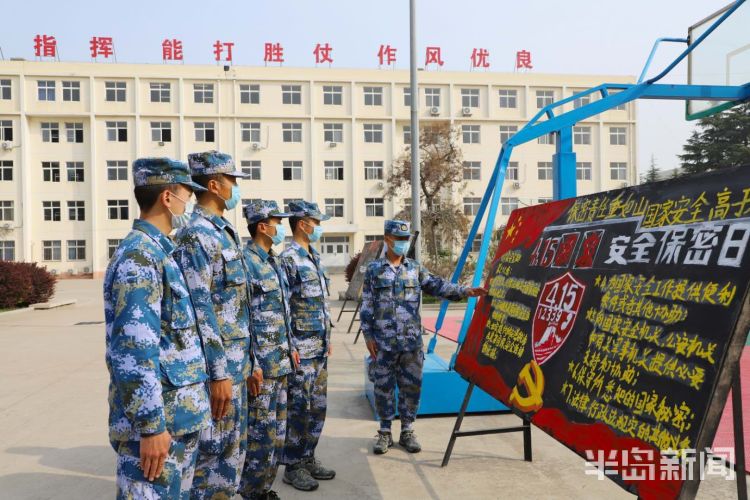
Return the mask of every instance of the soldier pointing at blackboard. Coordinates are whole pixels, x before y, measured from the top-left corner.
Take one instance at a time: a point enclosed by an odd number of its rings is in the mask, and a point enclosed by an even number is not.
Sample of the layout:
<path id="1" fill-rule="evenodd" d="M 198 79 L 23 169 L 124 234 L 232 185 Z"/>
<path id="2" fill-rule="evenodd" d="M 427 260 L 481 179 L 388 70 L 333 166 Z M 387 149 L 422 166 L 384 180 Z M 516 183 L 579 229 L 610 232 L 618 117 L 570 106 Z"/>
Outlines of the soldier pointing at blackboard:
<path id="1" fill-rule="evenodd" d="M 394 400 L 395 387 L 399 389 L 399 413 L 401 421 L 401 432 L 399 444 L 412 454 L 422 450 L 413 432 L 413 428 L 420 397 L 424 356 L 423 350 L 421 318 L 419 308 L 422 290 L 431 295 L 455 301 L 468 297 L 486 296 L 484 288 L 473 288 L 449 282 L 432 274 L 419 263 L 406 257 L 410 238 L 409 223 L 401 220 L 389 220 L 385 222 L 384 239 L 387 249 L 385 256 L 370 263 L 365 272 L 362 297 L 361 314 L 362 331 L 372 359 L 372 370 L 374 381 L 375 404 L 380 424 L 373 450 L 376 454 L 386 453 L 393 444 L 391 433 L 391 423 L 395 415 Z"/>

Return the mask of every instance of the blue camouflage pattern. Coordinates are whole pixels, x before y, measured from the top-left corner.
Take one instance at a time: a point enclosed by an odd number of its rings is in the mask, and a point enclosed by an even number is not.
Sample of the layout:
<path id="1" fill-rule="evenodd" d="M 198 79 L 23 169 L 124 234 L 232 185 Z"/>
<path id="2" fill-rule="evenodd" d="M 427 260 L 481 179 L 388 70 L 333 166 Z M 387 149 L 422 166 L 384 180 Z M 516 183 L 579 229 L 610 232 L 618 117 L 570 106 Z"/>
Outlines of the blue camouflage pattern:
<path id="1" fill-rule="evenodd" d="M 234 177 L 247 178 L 250 176 L 235 168 L 235 163 L 231 155 L 219 152 L 215 150 L 204 152 L 194 153 L 188 154 L 188 164 L 190 168 L 192 176 L 196 177 L 205 175 L 224 174 Z"/>
<path id="2" fill-rule="evenodd" d="M 250 373 L 249 355 L 250 351 L 249 308 L 247 269 L 237 232 L 225 218 L 210 212 L 197 204 L 188 224 L 177 232 L 175 258 L 182 269 L 195 304 L 198 326 L 206 355 L 211 380 L 232 379 L 232 407 L 226 416 L 218 421 L 211 420 L 209 425 L 201 434 L 198 459 L 192 493 L 192 498 L 231 498 L 237 492 L 247 444 L 247 396 L 246 379 Z"/>
<path id="3" fill-rule="evenodd" d="M 330 280 L 327 271 L 321 262 L 319 253 L 311 246 L 309 252 L 296 242 L 292 241 L 281 254 L 281 260 L 289 283 L 290 295 L 289 299 L 291 314 L 292 329 L 297 349 L 301 359 L 308 359 L 327 356 L 328 347 L 330 343 L 331 325 L 331 314 L 327 296 L 330 296 L 329 287 Z"/>
<path id="4" fill-rule="evenodd" d="M 410 229 L 410 223 L 406 221 L 394 219 L 395 220 L 386 220 L 384 223 L 384 234 L 388 235 L 388 234 L 401 237 L 406 237 L 411 236 Z"/>
<path id="5" fill-rule="evenodd" d="M 420 400 L 423 370 L 424 353 L 421 348 L 411 351 L 394 351 L 378 350 L 375 360 L 371 361 L 373 368 L 374 395 L 376 411 L 379 421 L 392 421 L 395 417 L 395 388 L 398 387 L 398 404 L 399 416 L 402 423 L 402 429 L 416 420 Z"/>
<path id="6" fill-rule="evenodd" d="M 288 413 L 286 437 L 283 456 L 281 462 L 287 465 L 293 465 L 314 456 L 317 445 L 324 426 L 327 409 L 327 381 L 328 377 L 327 358 L 322 357 L 311 359 L 302 359 L 298 371 L 289 375 Z"/>
<path id="7" fill-rule="evenodd" d="M 302 200 L 293 200 L 288 203 L 290 216 L 299 217 L 308 217 L 322 221 L 330 220 L 331 216 L 321 212 L 317 203 L 313 202 L 309 202 Z"/>
<path id="8" fill-rule="evenodd" d="M 207 190 L 198 184 L 192 181 L 190 170 L 185 162 L 164 157 L 153 157 L 151 158 L 140 158 L 134 161 L 132 165 L 132 171 L 135 187 L 154 185 L 183 184 L 198 192 Z"/>
<path id="9" fill-rule="evenodd" d="M 273 217 L 286 218 L 292 215 L 289 213 L 281 212 L 276 201 L 272 200 L 252 199 L 243 207 L 243 214 L 247 221 L 248 225 Z"/>
<path id="10" fill-rule="evenodd" d="M 360 312 L 362 333 L 367 341 L 374 341 L 379 350 L 394 351 L 413 351 L 422 348 L 422 328 L 419 308 L 422 291 L 434 296 L 456 301 L 467 296 L 469 287 L 450 282 L 432 274 L 423 266 L 411 259 L 403 258 L 401 265 L 395 268 L 384 257 L 370 262 L 365 271 Z"/>

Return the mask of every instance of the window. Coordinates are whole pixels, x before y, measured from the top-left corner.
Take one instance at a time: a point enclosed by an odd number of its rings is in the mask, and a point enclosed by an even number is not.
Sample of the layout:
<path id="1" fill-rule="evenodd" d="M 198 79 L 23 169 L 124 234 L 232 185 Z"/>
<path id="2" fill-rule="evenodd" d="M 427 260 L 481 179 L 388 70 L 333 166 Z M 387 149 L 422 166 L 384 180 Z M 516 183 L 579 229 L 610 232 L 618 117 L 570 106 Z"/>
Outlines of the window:
<path id="1" fill-rule="evenodd" d="M 283 142 L 294 143 L 302 143 L 302 123 L 282 123 L 282 136 Z"/>
<path id="2" fill-rule="evenodd" d="M 86 259 L 86 249 L 85 240 L 67 240 L 68 260 L 71 261 L 80 261 Z"/>
<path id="3" fill-rule="evenodd" d="M 151 130 L 151 140 L 154 142 L 171 142 L 171 122 L 152 121 L 150 122 Z"/>
<path id="4" fill-rule="evenodd" d="M 519 166 L 517 161 L 513 161 L 508 164 L 506 171 L 506 179 L 513 181 L 519 181 Z"/>
<path id="5" fill-rule="evenodd" d="M 108 239 L 107 242 L 107 246 L 108 258 L 111 259 L 114 255 L 117 249 L 121 243 L 123 239 Z"/>
<path id="6" fill-rule="evenodd" d="M 501 197 L 501 214 L 506 216 L 511 214 L 512 211 L 518 208 L 519 203 L 518 198 L 512 197 Z"/>
<path id="7" fill-rule="evenodd" d="M 113 220 L 128 220 L 129 218 L 128 200 L 107 200 L 108 212 L 108 219 Z"/>
<path id="8" fill-rule="evenodd" d="M 576 179 L 581 181 L 586 180 L 591 180 L 592 176 L 592 166 L 591 162 L 576 162 Z"/>
<path id="9" fill-rule="evenodd" d="M 627 109 L 627 103 L 625 103 L 616 106 L 611 109 L 613 110 L 626 111 Z M 618 92 L 611 92 L 610 95 L 617 93 Z"/>
<path id="10" fill-rule="evenodd" d="M 462 107 L 470 107 L 475 108 L 479 107 L 479 89 L 461 89 L 461 97 Z"/>
<path id="11" fill-rule="evenodd" d="M 462 125 L 462 142 L 465 144 L 476 144 L 480 143 L 480 125 Z"/>
<path id="12" fill-rule="evenodd" d="M 109 160 L 106 162 L 107 170 L 107 178 L 111 181 L 128 180 L 128 162 L 123 160 Z"/>
<path id="13" fill-rule="evenodd" d="M 60 182 L 60 166 L 59 162 L 42 161 L 43 179 L 44 182 Z"/>
<path id="14" fill-rule="evenodd" d="M 344 180 L 344 168 L 343 161 L 324 161 L 324 166 L 325 180 Z"/>
<path id="15" fill-rule="evenodd" d="M 320 248 L 321 254 L 328 255 L 342 255 L 349 254 L 349 236 L 323 236 L 320 240 Z"/>
<path id="16" fill-rule="evenodd" d="M 323 105 L 342 105 L 342 86 L 323 86 Z"/>
<path id="17" fill-rule="evenodd" d="M 127 122 L 123 121 L 105 121 L 107 132 L 107 140 L 111 142 L 127 142 Z"/>
<path id="18" fill-rule="evenodd" d="M 287 181 L 290 180 L 302 180 L 302 161 L 282 161 L 283 170 L 283 180 Z"/>
<path id="19" fill-rule="evenodd" d="M 537 162 L 538 172 L 538 180 L 552 180 L 552 162 Z"/>
<path id="20" fill-rule="evenodd" d="M 15 261 L 15 241 L 0 241 L 0 260 L 9 261 Z"/>
<path id="21" fill-rule="evenodd" d="M 554 99 L 554 91 L 548 90 L 536 90 L 536 98 L 537 108 L 541 109 L 542 108 L 553 103 Z"/>
<path id="22" fill-rule="evenodd" d="M 411 106 L 411 87 L 407 87 L 403 89 L 403 98 L 404 106 L 409 107 Z"/>
<path id="23" fill-rule="evenodd" d="M 10 100 L 12 95 L 11 90 L 11 79 L 0 79 L 0 99 L 5 100 Z"/>
<path id="24" fill-rule="evenodd" d="M 554 133 L 550 133 L 541 136 L 537 139 L 537 143 L 539 144 L 548 145 L 554 145 L 555 143 L 555 135 Z"/>
<path id="25" fill-rule="evenodd" d="M 41 80 L 37 81 L 38 91 L 38 101 L 55 101 L 55 81 Z"/>
<path id="26" fill-rule="evenodd" d="M 301 104 L 301 85 L 282 85 L 282 104 Z"/>
<path id="27" fill-rule="evenodd" d="M 13 160 L 0 160 L 0 182 L 5 181 L 13 181 Z"/>
<path id="28" fill-rule="evenodd" d="M 500 141 L 501 145 L 505 144 L 517 131 L 518 127 L 515 125 L 499 125 L 500 137 Z"/>
<path id="29" fill-rule="evenodd" d="M 375 241 L 383 241 L 385 237 L 381 234 L 378 235 L 365 235 L 365 243 L 369 243 Z"/>
<path id="30" fill-rule="evenodd" d="M 627 145 L 626 133 L 626 127 L 610 127 L 609 129 L 610 145 Z"/>
<path id="31" fill-rule="evenodd" d="M 68 219 L 71 221 L 85 221 L 85 210 L 84 201 L 67 201 L 68 213 Z"/>
<path id="32" fill-rule="evenodd" d="M 67 182 L 84 182 L 84 162 L 66 162 Z"/>
<path id="33" fill-rule="evenodd" d="M 13 141 L 13 124 L 12 120 L 0 120 L 0 141 Z"/>
<path id="34" fill-rule="evenodd" d="M 463 207 L 464 215 L 469 216 L 475 216 L 478 212 L 481 202 L 481 197 L 463 197 Z"/>
<path id="35" fill-rule="evenodd" d="M 43 201 L 43 221 L 61 221 L 61 209 L 59 201 Z"/>
<path id="36" fill-rule="evenodd" d="M 260 104 L 260 86 L 257 84 L 242 84 L 239 86 L 240 90 L 240 103 L 245 104 Z"/>
<path id="37" fill-rule="evenodd" d="M 323 124 L 324 138 L 324 142 L 330 143 L 332 142 L 339 143 L 343 143 L 343 124 Z"/>
<path id="38" fill-rule="evenodd" d="M 585 126 L 581 126 L 577 127 L 573 127 L 573 136 L 574 144 L 587 145 L 591 145 L 591 127 Z"/>
<path id="39" fill-rule="evenodd" d="M 383 198 L 365 198 L 366 216 L 373 217 L 380 217 L 384 216 L 384 205 Z"/>
<path id="40" fill-rule="evenodd" d="M 41 125 L 42 138 L 42 142 L 59 143 L 59 123 L 55 122 L 42 122 Z"/>
<path id="41" fill-rule="evenodd" d="M 66 135 L 66 139 L 68 143 L 83 143 L 83 123 L 71 122 L 66 122 L 65 125 Z"/>
<path id="42" fill-rule="evenodd" d="M 242 142 L 250 142 L 259 143 L 261 140 L 261 130 L 259 122 L 240 123 L 241 131 L 241 138 Z"/>
<path id="43" fill-rule="evenodd" d="M 43 261 L 61 261 L 61 240 L 43 240 Z"/>
<path id="44" fill-rule="evenodd" d="M 214 102 L 214 85 L 211 83 L 196 83 L 193 85 L 194 89 L 194 103 L 204 103 L 206 104 Z"/>
<path id="45" fill-rule="evenodd" d="M 0 221 L 8 222 L 12 222 L 14 219 L 14 201 L 10 200 L 0 200 Z"/>
<path id="46" fill-rule="evenodd" d="M 367 106 L 382 106 L 383 88 L 381 87 L 364 87 L 364 104 Z"/>
<path id="47" fill-rule="evenodd" d="M 403 140 L 405 144 L 409 144 L 411 141 L 411 129 L 410 125 L 405 125 L 403 128 Z"/>
<path id="48" fill-rule="evenodd" d="M 503 89 L 499 89 L 498 93 L 499 95 L 499 108 L 517 108 L 517 90 Z"/>
<path id="49" fill-rule="evenodd" d="M 241 171 L 250 177 L 246 178 L 249 180 L 261 180 L 261 160 L 242 160 L 241 163 Z"/>
<path id="50" fill-rule="evenodd" d="M 427 107 L 440 107 L 440 88 L 425 88 L 425 98 Z"/>
<path id="51" fill-rule="evenodd" d="M 627 180 L 627 164 L 624 162 L 610 162 L 610 168 L 611 180 L 623 180 L 623 181 Z"/>
<path id="52" fill-rule="evenodd" d="M 364 124 L 364 141 L 367 143 L 383 143 L 383 124 Z"/>
<path id="53" fill-rule="evenodd" d="M 591 97 L 590 95 L 586 95 L 580 97 L 573 100 L 573 105 L 574 109 L 577 109 L 589 104 L 591 101 Z"/>
<path id="54" fill-rule="evenodd" d="M 481 180 L 481 162 L 477 161 L 463 161 L 463 180 Z"/>
<path id="55" fill-rule="evenodd" d="M 80 102 L 80 82 L 76 81 L 62 81 L 62 91 L 63 101 L 72 102 Z"/>
<path id="56" fill-rule="evenodd" d="M 166 82 L 151 82 L 150 85 L 150 101 L 153 103 L 169 103 L 171 100 L 171 84 Z"/>
<path id="57" fill-rule="evenodd" d="M 383 161 L 364 161 L 365 175 L 365 180 L 383 180 Z"/>
<path id="58" fill-rule="evenodd" d="M 325 198 L 325 213 L 332 217 L 344 217 L 344 198 Z"/>
<path id="59" fill-rule="evenodd" d="M 126 102 L 126 82 L 105 82 L 105 100 L 109 102 Z"/>
<path id="60" fill-rule="evenodd" d="M 473 241 L 472 240 L 472 245 L 471 252 L 475 253 L 480 251 L 481 247 L 482 238 L 482 234 L 481 233 L 477 233 Z"/>
<path id="61" fill-rule="evenodd" d="M 286 213 L 290 212 L 289 207 L 289 203 L 293 201 L 302 201 L 302 199 L 300 198 L 284 198 L 283 201 L 284 209 L 282 210 Z"/>
<path id="62" fill-rule="evenodd" d="M 215 131 L 213 122 L 194 122 L 195 140 L 197 142 L 214 142 L 215 138 Z"/>

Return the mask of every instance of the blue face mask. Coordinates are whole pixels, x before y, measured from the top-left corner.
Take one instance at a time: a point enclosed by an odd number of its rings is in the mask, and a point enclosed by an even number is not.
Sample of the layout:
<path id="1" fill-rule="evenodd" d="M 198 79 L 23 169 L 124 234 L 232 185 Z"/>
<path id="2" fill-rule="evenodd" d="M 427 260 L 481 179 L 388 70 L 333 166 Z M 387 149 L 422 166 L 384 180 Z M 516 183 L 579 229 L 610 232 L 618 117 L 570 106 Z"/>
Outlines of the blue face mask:
<path id="1" fill-rule="evenodd" d="M 286 227 L 280 224 L 275 225 L 276 231 L 275 235 L 271 237 L 273 245 L 277 245 L 283 242 L 286 236 Z"/>
<path id="2" fill-rule="evenodd" d="M 228 199 L 221 198 L 225 202 L 225 206 L 226 210 L 233 210 L 239 203 L 241 199 L 241 195 L 240 190 L 238 185 L 233 185 L 231 189 L 231 197 Z"/>
<path id="3" fill-rule="evenodd" d="M 401 256 L 405 256 L 408 251 L 409 247 L 409 241 L 408 240 L 404 241 L 394 241 L 393 243 L 392 250 L 396 255 Z"/>
<path id="4" fill-rule="evenodd" d="M 176 215 L 169 210 L 171 215 L 171 223 L 173 229 L 178 229 L 183 227 L 187 225 L 191 219 L 194 206 L 194 202 L 186 202 L 177 196 L 173 194 L 171 194 L 181 201 L 185 202 L 185 207 L 183 213 L 179 215 Z"/>
<path id="5" fill-rule="evenodd" d="M 312 243 L 319 241 L 324 232 L 322 227 L 318 225 L 319 226 L 312 226 L 313 228 L 313 232 L 309 234 L 307 234 L 308 240 Z M 306 221 L 302 221 L 308 225 L 312 225 Z"/>

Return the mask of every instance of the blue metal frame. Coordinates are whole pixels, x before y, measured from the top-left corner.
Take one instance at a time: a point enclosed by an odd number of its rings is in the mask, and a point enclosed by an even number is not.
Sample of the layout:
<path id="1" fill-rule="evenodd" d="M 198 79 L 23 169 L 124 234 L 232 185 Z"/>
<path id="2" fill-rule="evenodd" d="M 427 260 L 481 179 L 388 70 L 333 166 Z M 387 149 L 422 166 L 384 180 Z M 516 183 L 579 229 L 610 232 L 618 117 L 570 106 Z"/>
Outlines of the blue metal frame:
<path id="1" fill-rule="evenodd" d="M 451 279 L 454 283 L 458 281 L 488 206 L 489 212 L 471 286 L 480 286 L 482 275 L 488 252 L 507 167 L 514 147 L 528 142 L 550 133 L 556 134 L 556 152 L 553 158 L 553 192 L 555 201 L 576 196 L 575 154 L 573 150 L 572 128 L 576 123 L 636 99 L 649 99 L 742 101 L 750 99 L 750 82 L 741 86 L 684 85 L 656 84 L 747 0 L 738 0 L 660 73 L 645 82 L 643 80 L 659 44 L 664 41 L 684 43 L 685 39 L 659 38 L 654 45 L 637 84 L 602 84 L 551 104 L 543 108 L 519 131 L 510 138 L 502 147 L 486 190 Z M 469 298 L 457 343 L 457 347 L 450 361 L 449 369 L 453 370 L 457 354 L 465 338 L 476 304 L 476 298 Z M 567 103 L 593 93 L 599 93 L 601 99 L 555 116 L 555 110 Z M 449 303 L 443 300 L 436 324 L 436 332 L 441 329 Z M 428 344 L 428 354 L 433 352 L 437 341 L 437 332 Z M 543 116 L 547 120 L 539 121 Z"/>

